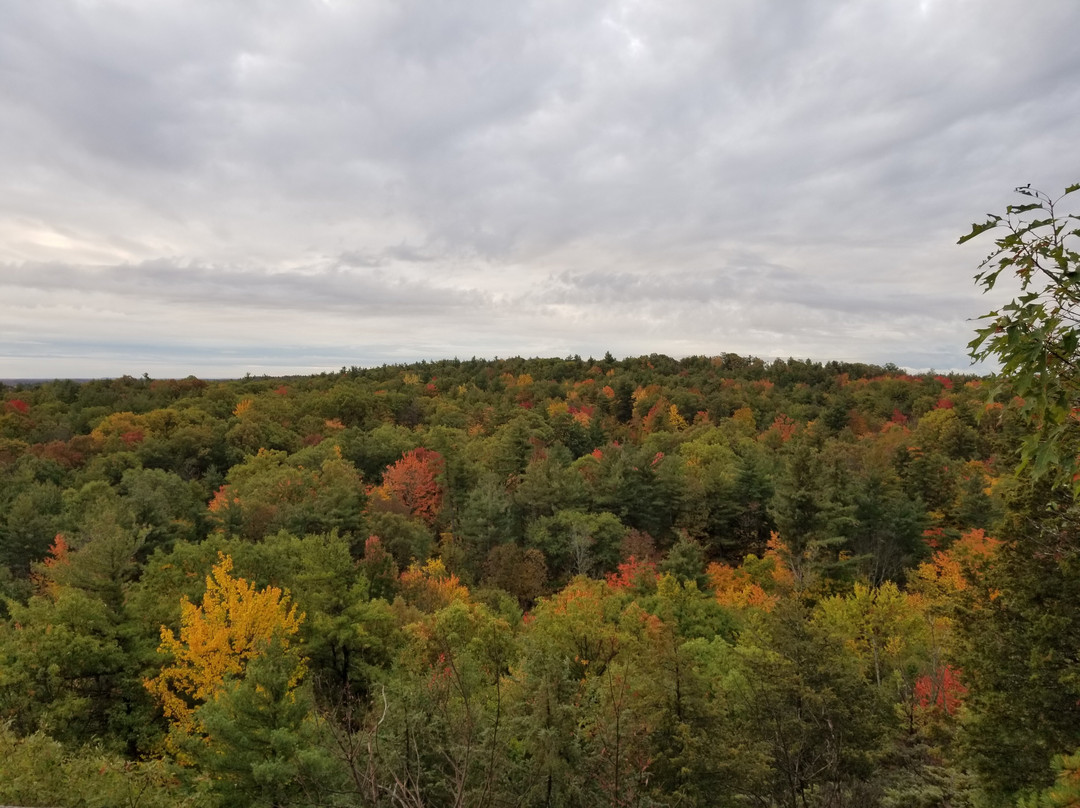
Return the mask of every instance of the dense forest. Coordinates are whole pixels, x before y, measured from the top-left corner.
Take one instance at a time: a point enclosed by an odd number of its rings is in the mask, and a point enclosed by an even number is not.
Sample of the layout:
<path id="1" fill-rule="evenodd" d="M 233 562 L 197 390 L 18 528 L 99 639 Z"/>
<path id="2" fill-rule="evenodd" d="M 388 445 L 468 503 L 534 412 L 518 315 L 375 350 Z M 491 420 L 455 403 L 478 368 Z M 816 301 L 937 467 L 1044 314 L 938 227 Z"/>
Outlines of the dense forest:
<path id="1" fill-rule="evenodd" d="M 0 631 L 1 801 L 33 805 L 928 805 L 1007 804 L 1015 794 L 1050 784 L 1054 756 L 1080 746 L 1074 636 L 1079 578 L 1054 563 L 1052 534 L 1045 554 L 1017 551 L 1010 532 L 1035 520 L 1011 471 L 1023 428 L 1011 408 L 989 401 L 979 377 L 904 374 L 896 368 L 723 357 L 677 360 L 657 355 L 637 359 L 449 361 L 283 379 L 63 381 L 4 389 L 0 431 L 0 556 L 5 615 Z"/>
<path id="2" fill-rule="evenodd" d="M 453 360 L 286 378 L 67 381 L 0 387 L 0 803 L 62 806 L 673 806 L 1027 808 L 1077 805 L 1080 798 L 1080 583 L 1073 363 L 1078 350 L 1068 294 L 1056 310 L 1033 294 L 994 314 L 972 344 L 973 355 L 1002 359 L 1001 376 L 907 374 L 898 368 L 743 357 Z M 1006 223 L 998 257 L 1007 261 L 1030 233 L 998 217 L 972 234 Z M 1076 278 L 1051 269 L 1051 293 L 1075 287 Z"/>

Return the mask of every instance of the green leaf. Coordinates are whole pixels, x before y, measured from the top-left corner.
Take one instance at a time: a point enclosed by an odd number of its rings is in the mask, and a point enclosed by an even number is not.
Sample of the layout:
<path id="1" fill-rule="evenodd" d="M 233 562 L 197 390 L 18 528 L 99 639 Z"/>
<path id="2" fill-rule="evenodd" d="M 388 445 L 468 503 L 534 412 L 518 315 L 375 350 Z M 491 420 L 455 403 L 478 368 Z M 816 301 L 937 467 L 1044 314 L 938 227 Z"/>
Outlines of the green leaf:
<path id="1" fill-rule="evenodd" d="M 959 239 L 958 244 L 963 244 L 975 237 L 998 226 L 1001 217 L 993 216 L 982 224 L 976 223 L 972 223 L 972 231 Z"/>
<path id="2" fill-rule="evenodd" d="M 1038 203 L 1030 203 L 1022 205 L 1011 205 L 1007 206 L 1007 212 L 1011 214 L 1018 214 L 1037 209 L 1043 209 L 1042 205 Z"/>

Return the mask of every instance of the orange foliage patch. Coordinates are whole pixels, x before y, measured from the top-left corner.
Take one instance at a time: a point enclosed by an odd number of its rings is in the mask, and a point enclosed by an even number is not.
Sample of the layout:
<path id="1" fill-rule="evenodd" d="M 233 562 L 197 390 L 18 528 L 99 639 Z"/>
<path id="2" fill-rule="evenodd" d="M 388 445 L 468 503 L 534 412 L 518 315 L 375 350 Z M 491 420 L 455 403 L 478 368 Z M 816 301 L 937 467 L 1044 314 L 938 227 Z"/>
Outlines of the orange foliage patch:
<path id="1" fill-rule="evenodd" d="M 652 561 L 640 559 L 632 555 L 627 561 L 619 564 L 616 572 L 608 574 L 606 578 L 607 585 L 612 589 L 621 590 L 627 590 L 637 593 L 655 590 L 658 578 L 656 564 Z"/>
<path id="2" fill-rule="evenodd" d="M 762 586 L 754 581 L 742 568 L 735 568 L 721 562 L 713 562 L 707 568 L 707 574 L 710 584 L 714 591 L 717 602 L 726 607 L 740 609 L 750 607 L 761 608 L 767 612 L 778 602 L 776 597 L 768 594 Z"/>
<path id="3" fill-rule="evenodd" d="M 954 715 L 968 691 L 960 679 L 960 671 L 947 665 L 938 668 L 933 673 L 920 677 L 915 683 L 913 692 L 917 706 L 922 710 L 936 710 L 946 715 Z"/>
<path id="4" fill-rule="evenodd" d="M 424 611 L 433 612 L 445 607 L 456 601 L 466 601 L 469 595 L 468 590 L 456 575 L 448 572 L 440 559 L 431 559 L 422 566 L 414 562 L 407 570 L 401 573 L 399 580 L 400 592 L 406 600 Z"/>
<path id="5" fill-rule="evenodd" d="M 31 580 L 41 593 L 55 599 L 58 593 L 57 573 L 62 569 L 70 566 L 70 547 L 62 533 L 57 533 L 45 559 L 41 563 L 38 570 L 31 574 Z"/>
<path id="6" fill-rule="evenodd" d="M 793 584 L 793 574 L 784 557 L 788 551 L 774 531 L 768 544 L 768 549 L 761 559 L 750 554 L 739 568 L 717 562 L 709 565 L 706 572 L 718 603 L 731 608 L 759 608 L 767 611 L 772 609 L 779 600 L 779 593 Z"/>
<path id="7" fill-rule="evenodd" d="M 240 505 L 239 500 L 233 493 L 231 486 L 226 484 L 219 487 L 210 502 L 208 508 L 211 513 L 220 513 L 228 509 Z"/>
<path id="8" fill-rule="evenodd" d="M 921 563 L 916 573 L 918 578 L 927 583 L 934 583 L 950 591 L 961 591 L 967 588 L 971 579 L 978 577 L 980 567 L 987 560 L 993 557 L 1003 542 L 987 535 L 982 529 L 974 529 L 965 533 L 947 550 L 937 550 L 929 561 Z M 928 536 L 928 543 L 939 541 L 940 535 Z"/>
<path id="9" fill-rule="evenodd" d="M 768 430 L 778 434 L 781 442 L 786 444 L 796 433 L 798 424 L 792 418 L 785 414 L 778 414 Z"/>
<path id="10" fill-rule="evenodd" d="M 443 455 L 435 451 L 421 447 L 408 452 L 384 472 L 383 481 L 376 491 L 384 500 L 395 500 L 401 502 L 408 510 L 429 525 L 433 525 L 440 512 L 444 492 L 439 481 L 444 469 Z"/>

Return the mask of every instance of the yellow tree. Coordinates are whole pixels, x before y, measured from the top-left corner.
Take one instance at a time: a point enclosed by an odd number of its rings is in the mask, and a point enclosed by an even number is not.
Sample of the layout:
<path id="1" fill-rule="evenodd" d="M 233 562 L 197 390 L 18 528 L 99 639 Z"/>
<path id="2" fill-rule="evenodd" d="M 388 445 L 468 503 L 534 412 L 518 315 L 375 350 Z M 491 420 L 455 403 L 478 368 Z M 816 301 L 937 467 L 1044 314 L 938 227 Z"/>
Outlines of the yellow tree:
<path id="1" fill-rule="evenodd" d="M 252 583 L 232 575 L 232 559 L 223 554 L 207 578 L 207 590 L 201 604 L 197 606 L 184 598 L 181 607 L 181 624 L 178 636 L 166 627 L 162 627 L 159 652 L 170 656 L 172 660 L 156 677 L 145 681 L 145 686 L 160 702 L 166 716 L 185 734 L 197 730 L 194 712 L 198 707 L 214 699 L 232 680 L 242 677 L 249 662 L 261 655 L 273 640 L 285 651 L 304 618 L 289 601 L 289 596 L 276 586 L 257 590 Z M 290 684 L 296 684 L 303 672 L 303 665 L 298 663 Z"/>

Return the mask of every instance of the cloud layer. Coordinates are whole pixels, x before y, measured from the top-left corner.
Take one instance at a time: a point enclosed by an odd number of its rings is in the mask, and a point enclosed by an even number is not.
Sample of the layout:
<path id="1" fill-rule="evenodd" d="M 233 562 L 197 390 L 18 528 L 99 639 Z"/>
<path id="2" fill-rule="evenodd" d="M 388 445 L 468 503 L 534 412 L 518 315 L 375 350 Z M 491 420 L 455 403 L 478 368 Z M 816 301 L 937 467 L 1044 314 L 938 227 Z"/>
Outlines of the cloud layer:
<path id="1" fill-rule="evenodd" d="M 1080 53 L 1073 44 L 1080 8 L 1068 0 L 1031 4 L 953 0 L 785 3 L 779 0 L 578 2 L 401 2 L 60 0 L 0 6 L 0 377 L 279 373 L 443 356 L 739 353 L 887 362 L 916 367 L 963 368 L 971 318 L 987 308 L 970 279 L 987 246 L 954 247 L 970 222 L 1008 202 L 1011 187 L 1029 182 L 1052 191 L 1078 179 L 1073 153 L 1080 136 Z"/>

